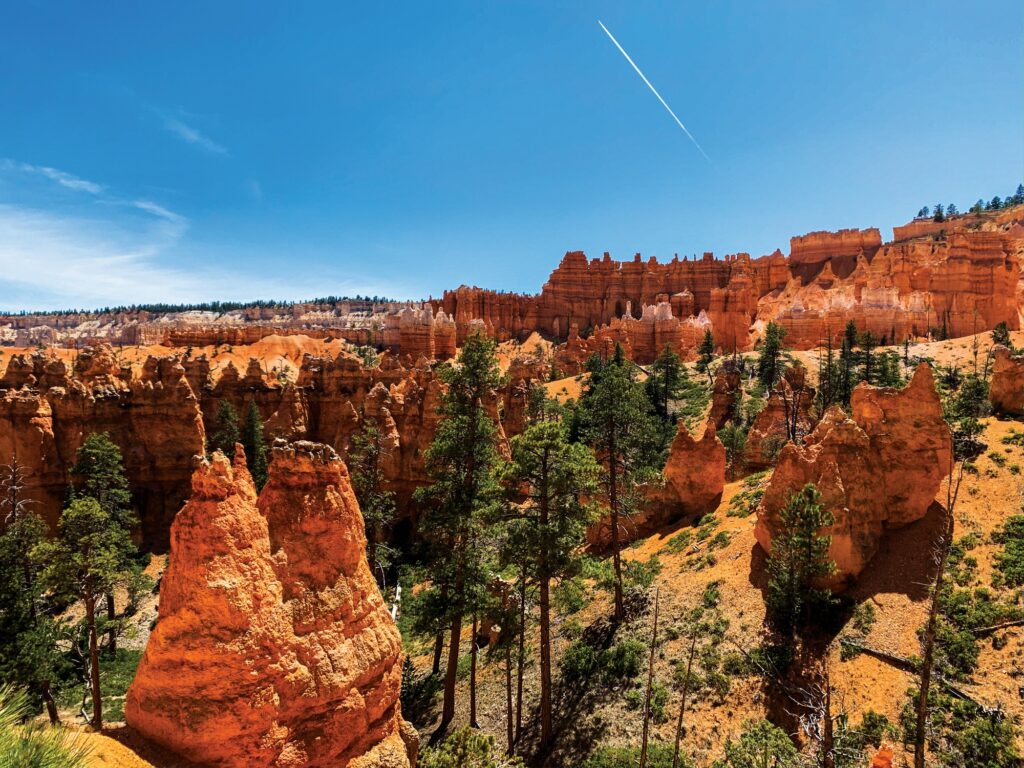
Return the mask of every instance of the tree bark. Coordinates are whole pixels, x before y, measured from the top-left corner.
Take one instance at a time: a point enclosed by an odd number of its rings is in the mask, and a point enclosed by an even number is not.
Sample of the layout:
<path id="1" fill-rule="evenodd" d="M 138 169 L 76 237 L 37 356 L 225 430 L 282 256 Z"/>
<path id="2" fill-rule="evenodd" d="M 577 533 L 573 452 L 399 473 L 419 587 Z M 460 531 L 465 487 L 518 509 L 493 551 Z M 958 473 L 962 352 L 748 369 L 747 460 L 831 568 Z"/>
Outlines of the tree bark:
<path id="1" fill-rule="evenodd" d="M 505 649 L 506 715 L 507 741 L 507 754 L 512 756 L 514 749 L 514 731 L 513 708 L 512 677 L 511 644 L 507 643 Z"/>
<path id="2" fill-rule="evenodd" d="M 43 698 L 51 725 L 60 725 L 60 720 L 58 710 L 52 695 L 49 682 L 45 682 L 41 684 L 41 697 Z"/>
<path id="3" fill-rule="evenodd" d="M 617 460 L 615 453 L 616 449 L 614 431 L 611 432 L 609 443 L 609 495 L 611 538 L 615 578 L 614 591 L 614 619 L 617 624 L 624 619 L 623 581 L 620 549 L 619 526 Z"/>
<path id="4" fill-rule="evenodd" d="M 93 707 L 92 711 L 91 724 L 96 731 L 101 731 L 103 722 L 102 717 L 102 698 L 100 684 L 99 653 L 95 614 L 96 610 L 95 597 L 90 596 L 85 599 L 85 606 L 89 646 L 90 684 Z"/>
<path id="5" fill-rule="evenodd" d="M 457 678 L 457 670 L 460 646 L 462 621 L 462 617 L 460 613 L 451 620 L 449 650 L 445 681 L 442 711 L 442 716 L 437 731 L 440 735 L 444 733 L 454 718 L 455 698 Z"/>
<path id="6" fill-rule="evenodd" d="M 639 768 L 646 768 L 648 746 L 649 724 L 651 713 L 651 701 L 653 681 L 653 671 L 656 649 L 659 607 L 659 598 L 660 590 L 656 590 L 655 597 L 654 616 L 649 658 L 649 665 L 644 705 L 641 750 L 639 762 Z"/>
<path id="7" fill-rule="evenodd" d="M 477 711 L 476 681 L 478 650 L 477 645 L 478 616 L 475 610 L 472 615 L 471 642 L 470 688 L 470 703 L 469 718 L 470 726 L 474 728 L 479 728 L 476 715 Z"/>
<path id="8" fill-rule="evenodd" d="M 684 716 L 689 689 L 691 672 L 697 642 L 698 634 L 696 628 L 694 628 L 687 663 L 685 677 L 683 682 L 682 697 L 676 729 L 672 768 L 679 768 L 680 751 L 683 732 L 684 720 Z"/>
<path id="9" fill-rule="evenodd" d="M 110 624 L 108 632 L 108 642 L 106 651 L 109 656 L 113 656 L 116 654 L 117 634 L 116 626 L 113 624 L 116 620 L 116 609 L 113 590 L 105 595 L 107 619 Z"/>
<path id="10" fill-rule="evenodd" d="M 517 744 L 522 734 L 522 724 L 524 677 L 524 672 L 526 613 L 526 586 L 525 573 L 523 573 L 520 585 L 520 613 L 517 672 L 516 713 L 515 740 Z"/>

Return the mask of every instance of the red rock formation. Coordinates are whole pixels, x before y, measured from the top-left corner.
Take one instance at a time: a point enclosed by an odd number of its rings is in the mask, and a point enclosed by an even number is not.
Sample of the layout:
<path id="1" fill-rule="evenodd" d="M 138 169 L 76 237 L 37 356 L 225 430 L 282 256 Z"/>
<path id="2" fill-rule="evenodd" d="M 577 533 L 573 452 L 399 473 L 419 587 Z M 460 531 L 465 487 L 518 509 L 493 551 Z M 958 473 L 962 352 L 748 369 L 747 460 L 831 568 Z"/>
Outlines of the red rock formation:
<path id="1" fill-rule="evenodd" d="M 644 488 L 645 501 L 637 513 L 621 524 L 620 541 L 627 543 L 657 530 L 674 521 L 686 516 L 701 515 L 714 509 L 721 498 L 725 483 L 726 455 L 724 446 L 717 437 L 713 421 L 707 419 L 698 437 L 692 436 L 681 420 L 663 469 L 661 482 Z M 587 533 L 588 544 L 599 549 L 609 546 L 611 542 L 609 518 L 605 517 L 590 526 Z"/>
<path id="2" fill-rule="evenodd" d="M 400 715 L 401 650 L 399 637 L 366 563 L 364 525 L 343 463 L 328 447 L 302 442 L 274 448 L 269 480 L 258 499 L 242 458 L 232 465 L 219 453 L 195 470 L 192 496 L 173 523 L 170 559 L 160 587 L 160 615 L 126 699 L 126 720 L 137 732 L 191 760 L 218 766 L 358 766 L 405 767 L 415 763 L 417 737 Z"/>
<path id="3" fill-rule="evenodd" d="M 63 364 L 41 353 L 14 363 L 0 383 L 0 388 L 6 387 L 0 414 L 0 463 L 9 463 L 16 456 L 29 473 L 32 497 L 38 504 L 37 511 L 49 522 L 55 525 L 69 485 L 69 470 L 84 439 L 92 433 L 106 432 L 120 448 L 139 518 L 143 545 L 159 551 L 165 548 L 171 519 L 187 496 L 193 456 L 203 452 L 205 435 L 198 404 L 177 357 L 149 358 L 139 379 L 132 379 L 130 367 L 120 365 L 109 347 L 82 350 L 69 377 Z"/>
<path id="4" fill-rule="evenodd" d="M 863 255 L 870 261 L 881 246 L 882 241 L 878 228 L 862 229 L 846 229 L 835 232 L 821 231 L 791 238 L 789 267 L 793 275 L 800 278 L 805 284 L 819 272 L 826 264 L 830 265 L 833 273 L 841 277 L 846 277 L 852 272 L 859 256 Z"/>
<path id="5" fill-rule="evenodd" d="M 712 389 L 712 399 L 709 417 L 715 424 L 716 429 L 722 429 L 727 422 L 734 418 L 737 399 L 741 392 L 741 374 L 738 365 L 734 364 L 732 358 L 727 358 L 716 373 Z"/>
<path id="6" fill-rule="evenodd" d="M 894 754 L 892 749 L 888 745 L 883 745 L 873 758 L 871 763 L 870 768 L 894 768 Z"/>
<path id="7" fill-rule="evenodd" d="M 791 431 L 795 431 L 798 442 L 815 427 L 811 411 L 815 396 L 815 389 L 806 385 L 806 370 L 801 366 L 794 366 L 787 369 L 779 383 L 771 393 L 764 408 L 758 413 L 749 429 L 743 453 L 744 465 L 747 470 L 758 471 L 773 465 L 779 452 L 791 437 Z"/>
<path id="8" fill-rule="evenodd" d="M 829 554 L 838 567 L 832 586 L 841 586 L 848 578 L 857 576 L 869 562 L 886 530 L 904 525 L 924 517 L 951 465 L 951 435 L 943 417 L 930 366 L 919 365 L 910 383 L 902 389 L 876 388 L 863 383 L 856 388 L 851 401 L 852 419 L 837 407 L 831 407 L 803 445 L 787 444 L 780 453 L 777 466 L 759 507 L 755 536 L 764 550 L 770 551 L 772 538 L 778 533 L 778 513 L 791 495 L 808 483 L 815 483 L 822 496 L 822 503 L 833 513 L 836 522 L 826 531 L 832 538 Z"/>
<path id="9" fill-rule="evenodd" d="M 1015 355 L 1003 345 L 996 345 L 994 349 L 994 354 L 989 392 L 989 398 L 995 412 L 1011 415 L 1024 415 L 1024 356 Z"/>

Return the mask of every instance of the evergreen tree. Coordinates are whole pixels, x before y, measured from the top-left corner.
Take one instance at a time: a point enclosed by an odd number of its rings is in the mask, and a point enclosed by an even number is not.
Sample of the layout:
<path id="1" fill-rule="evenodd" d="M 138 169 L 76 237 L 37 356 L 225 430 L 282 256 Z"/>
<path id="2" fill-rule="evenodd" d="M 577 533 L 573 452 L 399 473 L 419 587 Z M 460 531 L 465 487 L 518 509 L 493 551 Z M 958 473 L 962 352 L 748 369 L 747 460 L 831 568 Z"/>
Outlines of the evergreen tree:
<path id="1" fill-rule="evenodd" d="M 59 598 L 79 600 L 83 602 L 89 650 L 88 666 L 93 707 L 90 722 L 95 729 L 101 730 L 103 723 L 97 623 L 97 606 L 103 596 L 111 593 L 126 576 L 125 554 L 131 547 L 127 534 L 106 509 L 94 498 L 85 496 L 73 500 L 63 512 L 59 523 L 57 539 L 37 545 L 34 555 L 44 565 L 41 575 L 42 582 Z"/>
<path id="2" fill-rule="evenodd" d="M 699 356 L 696 365 L 697 370 L 710 375 L 710 365 L 714 358 L 715 350 L 715 342 L 713 336 L 712 331 L 709 327 L 705 332 L 697 351 Z"/>
<path id="3" fill-rule="evenodd" d="M 686 371 L 679 356 L 666 345 L 663 350 L 651 365 L 648 377 L 645 383 L 645 389 L 656 415 L 664 422 L 669 423 L 673 422 L 670 411 L 671 402 L 680 398 L 685 390 L 687 379 Z"/>
<path id="4" fill-rule="evenodd" d="M 819 383 L 817 397 L 818 413 L 823 413 L 828 408 L 841 400 L 842 380 L 842 373 L 840 367 L 835 358 L 831 333 L 829 333 L 826 342 L 826 352 L 823 358 L 819 347 L 818 374 Z"/>
<path id="5" fill-rule="evenodd" d="M 854 321 L 849 320 L 845 329 L 840 352 L 840 360 L 839 364 L 840 372 L 838 393 L 840 402 L 845 406 L 849 406 L 851 394 L 856 383 L 856 374 L 855 367 L 856 355 L 855 351 L 858 337 L 858 333 Z"/>
<path id="6" fill-rule="evenodd" d="M 92 498 L 96 500 L 115 526 L 123 533 L 124 550 L 121 554 L 123 567 L 128 570 L 138 553 L 130 537 L 131 532 L 138 522 L 132 510 L 130 487 L 125 473 L 121 451 L 106 433 L 92 433 L 84 440 L 76 455 L 76 462 L 70 471 L 74 485 L 72 489 L 73 496 Z M 107 632 L 107 654 L 112 656 L 116 653 L 117 637 L 120 630 L 116 615 L 115 595 L 112 590 L 105 595 Z"/>
<path id="7" fill-rule="evenodd" d="M 1006 321 L 1002 321 L 995 326 L 991 333 L 993 344 L 998 344 L 1008 347 L 1012 352 L 1014 349 Z"/>
<path id="8" fill-rule="evenodd" d="M 1002 199 L 998 196 L 994 196 L 991 200 L 987 206 L 988 210 L 1000 210 L 1002 207 Z"/>
<path id="9" fill-rule="evenodd" d="M 594 492 L 600 470 L 590 450 L 583 445 L 570 443 L 565 425 L 558 421 L 542 421 L 528 427 L 525 432 L 513 439 L 511 460 L 503 476 L 514 502 L 515 517 L 510 525 L 506 562 L 521 564 L 538 589 L 540 643 L 540 718 L 542 751 L 550 746 L 552 737 L 551 628 L 551 586 L 553 580 L 571 578 L 579 573 L 586 528 L 591 518 L 590 510 L 580 501 L 580 497 Z"/>
<path id="10" fill-rule="evenodd" d="M 818 583 L 835 572 L 835 563 L 827 557 L 832 538 L 820 532 L 834 523 L 833 515 L 820 503 L 820 494 L 813 484 L 807 484 L 799 491 L 791 495 L 787 503 L 779 512 L 779 529 L 772 542 L 772 550 L 767 562 L 768 584 L 766 602 L 769 616 L 779 629 L 792 634 L 809 618 L 811 609 L 829 604 L 831 593 L 818 587 Z"/>
<path id="11" fill-rule="evenodd" d="M 605 362 L 595 355 L 588 361 L 589 379 L 580 399 L 580 414 L 583 438 L 592 445 L 602 469 L 601 483 L 608 506 L 614 573 L 614 618 L 620 622 L 624 616 L 623 583 L 621 556 L 620 527 L 624 519 L 631 515 L 638 502 L 637 486 L 645 478 L 657 471 L 658 439 L 649 404 L 642 387 L 636 380 L 635 366 L 625 358 L 621 346 L 616 345 L 613 357 Z"/>
<path id="12" fill-rule="evenodd" d="M 959 212 L 955 204 L 951 203 L 947 206 L 946 213 L 947 217 L 952 217 L 957 216 Z"/>
<path id="13" fill-rule="evenodd" d="M 229 459 L 234 457 L 235 445 L 240 442 L 241 438 L 238 413 L 227 399 L 222 399 L 219 405 L 216 420 L 216 430 L 210 440 L 210 451 L 221 451 Z"/>
<path id="14" fill-rule="evenodd" d="M 379 427 L 365 417 L 361 429 L 353 436 L 347 462 L 353 485 L 362 513 L 366 530 L 368 563 L 375 578 L 379 578 L 378 567 L 386 569 L 389 565 L 391 549 L 385 543 L 387 533 L 394 520 L 396 512 L 394 493 L 386 489 L 382 463 L 389 451 Z"/>
<path id="15" fill-rule="evenodd" d="M 0 680 L 23 687 L 33 706 L 44 703 L 52 723 L 58 722 L 58 714 L 51 690 L 60 673 L 62 658 L 57 649 L 58 631 L 52 616 L 48 615 L 44 598 L 44 585 L 40 577 L 40 563 L 32 557 L 33 551 L 47 539 L 48 530 L 46 524 L 31 508 L 33 501 L 24 494 L 25 472 L 15 457 L 10 464 L 0 468 L 0 587 Z"/>
<path id="16" fill-rule="evenodd" d="M 941 222 L 945 221 L 945 213 L 942 204 L 937 204 L 934 209 L 933 221 L 937 222 Z"/>
<path id="17" fill-rule="evenodd" d="M 1019 205 L 1024 204 L 1024 184 L 1019 184 L 1012 199 L 1012 205 Z"/>
<path id="18" fill-rule="evenodd" d="M 874 352 L 877 342 L 874 334 L 870 331 L 865 331 L 859 335 L 858 339 L 861 350 L 860 359 L 861 357 L 862 371 L 861 380 L 872 384 L 876 383 L 875 357 Z"/>
<path id="19" fill-rule="evenodd" d="M 250 400 L 247 410 L 245 423 L 241 431 L 240 440 L 245 453 L 247 466 L 255 484 L 257 491 L 261 491 L 268 478 L 268 468 L 267 449 L 263 431 L 262 419 L 258 408 L 254 400 Z"/>
<path id="20" fill-rule="evenodd" d="M 970 213 L 975 213 L 973 214 L 981 213 L 985 208 L 985 204 L 983 200 L 979 199 L 970 209 Z"/>
<path id="21" fill-rule="evenodd" d="M 928 218 L 931 214 L 930 209 L 928 206 L 924 206 L 918 211 L 917 218 Z"/>
<path id="22" fill-rule="evenodd" d="M 758 363 L 758 379 L 766 391 L 770 391 L 782 374 L 782 366 L 780 360 L 782 345 L 786 332 L 785 328 L 773 322 L 769 322 L 766 328 L 762 347 Z"/>
<path id="23" fill-rule="evenodd" d="M 424 618 L 428 624 L 440 624 L 449 626 L 449 651 L 439 732 L 443 734 L 454 717 L 459 648 L 464 618 L 475 611 L 481 600 L 487 579 L 485 555 L 480 546 L 482 525 L 501 494 L 493 473 L 499 460 L 496 448 L 496 427 L 486 409 L 486 403 L 500 384 L 501 376 L 497 366 L 494 341 L 476 333 L 467 340 L 455 364 L 443 367 L 439 375 L 447 387 L 439 409 L 441 417 L 434 439 L 426 454 L 426 464 L 432 484 L 416 491 L 416 498 L 426 510 L 421 516 L 419 530 L 427 546 L 427 562 L 432 581 L 422 601 Z"/>
<path id="24" fill-rule="evenodd" d="M 745 722 L 743 731 L 737 741 L 727 740 L 724 748 L 725 759 L 714 762 L 712 768 L 791 768 L 799 764 L 799 753 L 789 737 L 784 731 L 766 720 Z"/>

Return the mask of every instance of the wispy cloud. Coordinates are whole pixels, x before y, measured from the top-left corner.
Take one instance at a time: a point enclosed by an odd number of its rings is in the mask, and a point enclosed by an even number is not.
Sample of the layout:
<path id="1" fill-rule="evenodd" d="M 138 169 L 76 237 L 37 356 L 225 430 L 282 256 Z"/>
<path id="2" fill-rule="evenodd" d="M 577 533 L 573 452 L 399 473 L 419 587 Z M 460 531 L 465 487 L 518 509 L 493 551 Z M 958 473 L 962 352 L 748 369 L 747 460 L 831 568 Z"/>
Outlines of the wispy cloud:
<path id="1" fill-rule="evenodd" d="M 18 163 L 9 159 L 0 160 L 0 169 L 15 170 L 44 177 L 66 188 L 94 195 L 100 195 L 105 187 L 94 182 L 83 179 L 52 167 L 34 165 L 27 163 Z"/>
<path id="2" fill-rule="evenodd" d="M 228 154 L 228 150 L 222 145 L 207 136 L 198 129 L 186 123 L 179 117 L 171 115 L 163 115 L 163 128 L 187 143 L 212 154 L 223 155 Z"/>

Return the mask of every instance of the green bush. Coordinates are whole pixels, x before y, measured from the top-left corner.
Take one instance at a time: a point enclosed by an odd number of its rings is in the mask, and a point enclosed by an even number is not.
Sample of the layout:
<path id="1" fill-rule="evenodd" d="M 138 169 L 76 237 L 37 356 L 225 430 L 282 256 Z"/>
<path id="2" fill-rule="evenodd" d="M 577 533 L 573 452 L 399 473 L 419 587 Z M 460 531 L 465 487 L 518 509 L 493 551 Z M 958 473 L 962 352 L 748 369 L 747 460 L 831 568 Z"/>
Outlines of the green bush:
<path id="1" fill-rule="evenodd" d="M 626 747 L 604 746 L 595 751 L 583 764 L 581 768 L 634 768 L 639 764 L 640 748 L 635 746 Z M 652 768 L 671 768 L 673 759 L 673 745 L 654 742 L 649 744 L 647 759 L 647 767 Z M 681 755 L 680 768 L 690 768 L 693 764 L 685 755 Z"/>
<path id="2" fill-rule="evenodd" d="M 686 529 L 675 535 L 670 538 L 662 550 L 671 554 L 679 554 L 688 549 L 692 541 L 692 530 Z"/>
<path id="3" fill-rule="evenodd" d="M 571 643 L 565 650 L 560 661 L 560 667 L 563 677 L 569 680 L 584 680 L 594 673 L 600 663 L 600 651 L 582 640 L 578 640 Z"/>
<path id="4" fill-rule="evenodd" d="M 420 754 L 416 765 L 420 768 L 510 768 L 523 765 L 519 757 L 508 757 L 502 748 L 496 745 L 494 737 L 469 727 L 465 727 L 449 735 L 442 743 L 435 747 L 426 747 Z"/>
<path id="5" fill-rule="evenodd" d="M 993 541 L 1002 545 L 1002 551 L 997 553 L 994 558 L 994 566 L 1002 578 L 1002 582 L 1008 586 L 1017 587 L 1024 585 L 1024 515 L 1014 515 L 1007 519 L 1003 527 L 992 535 Z"/>
<path id="6" fill-rule="evenodd" d="M 876 612 L 872 603 L 866 601 L 861 603 L 855 608 L 852 619 L 852 624 L 855 630 L 862 635 L 868 635 L 876 620 Z"/>

